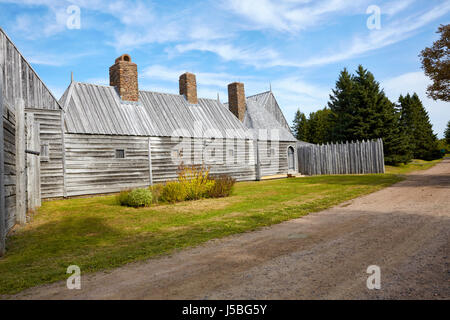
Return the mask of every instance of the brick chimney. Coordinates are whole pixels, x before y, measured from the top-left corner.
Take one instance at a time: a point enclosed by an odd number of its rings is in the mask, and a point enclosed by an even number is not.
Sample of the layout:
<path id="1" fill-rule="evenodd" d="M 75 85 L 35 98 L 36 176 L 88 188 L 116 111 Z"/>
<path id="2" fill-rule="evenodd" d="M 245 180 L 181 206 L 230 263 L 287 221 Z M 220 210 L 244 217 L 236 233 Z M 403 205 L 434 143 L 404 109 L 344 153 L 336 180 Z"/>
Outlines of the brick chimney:
<path id="1" fill-rule="evenodd" d="M 116 59 L 114 65 L 110 67 L 109 71 L 110 73 L 110 85 L 116 87 L 122 100 L 126 101 L 130 101 L 137 102 L 139 98 L 138 78 L 137 65 L 131 61 L 131 57 L 127 54 L 124 54 Z"/>
<path id="2" fill-rule="evenodd" d="M 235 82 L 228 85 L 228 96 L 229 110 L 243 123 L 244 119 L 246 108 L 246 99 L 244 85 L 243 83 Z"/>
<path id="3" fill-rule="evenodd" d="M 179 79 L 179 83 L 180 95 L 184 95 L 188 102 L 192 104 L 198 104 L 197 92 L 196 77 L 194 74 L 190 73 L 186 73 L 182 74 Z"/>

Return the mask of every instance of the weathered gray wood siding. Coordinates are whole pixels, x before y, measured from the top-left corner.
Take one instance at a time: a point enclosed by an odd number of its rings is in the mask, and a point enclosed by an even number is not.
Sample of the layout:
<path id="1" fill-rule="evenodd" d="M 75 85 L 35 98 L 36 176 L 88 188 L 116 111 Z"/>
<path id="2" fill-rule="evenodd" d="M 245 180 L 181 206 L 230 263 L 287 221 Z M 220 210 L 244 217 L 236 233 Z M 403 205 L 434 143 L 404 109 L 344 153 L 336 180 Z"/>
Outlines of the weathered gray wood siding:
<path id="1" fill-rule="evenodd" d="M 32 106 L 34 108 L 59 110 L 59 105 L 57 101 L 36 73 L 0 27 L 0 64 L 3 68 L 3 73 L 0 74 L 3 80 L 4 87 L 3 89 L 4 97 L 9 103 L 13 103 L 18 98 L 23 98 L 25 102 L 26 107 Z"/>
<path id="2" fill-rule="evenodd" d="M 35 122 L 39 124 L 40 130 L 40 144 L 48 144 L 49 156 L 48 160 L 41 158 L 40 164 L 41 196 L 44 199 L 60 197 L 63 197 L 64 176 L 63 169 L 63 134 L 61 124 L 61 110 L 48 110 L 28 108 L 25 110 L 27 114 L 32 114 Z"/>
<path id="3" fill-rule="evenodd" d="M 289 170 L 288 167 L 288 147 L 292 146 L 296 150 L 296 142 L 271 141 L 258 141 L 258 148 L 260 160 L 261 168 L 261 176 L 268 176 L 282 174 L 287 174 Z"/>
<path id="4" fill-rule="evenodd" d="M 152 155 L 152 170 L 154 183 L 161 183 L 167 181 L 177 179 L 177 170 L 180 164 L 190 165 L 192 164 L 199 165 L 203 164 L 210 168 L 210 174 L 214 175 L 227 174 L 235 178 L 239 181 L 248 180 L 255 180 L 255 159 L 253 149 L 253 141 L 249 140 L 203 139 L 162 137 L 151 137 L 150 140 Z M 173 153 L 176 153 L 182 150 L 182 155 L 176 158 Z"/>
<path id="5" fill-rule="evenodd" d="M 149 185 L 148 137 L 120 136 L 85 135 L 81 134 L 65 134 L 64 138 L 66 147 L 65 153 L 66 163 L 66 186 L 67 196 L 74 196 L 117 192 L 129 188 L 145 187 Z M 116 159 L 116 149 L 121 149 L 125 150 L 125 159 Z"/>
<path id="6" fill-rule="evenodd" d="M 152 172 L 153 183 L 163 183 L 177 178 L 177 171 L 180 164 L 204 164 L 210 168 L 213 175 L 228 174 L 240 181 L 245 180 L 255 180 L 255 161 L 253 147 L 253 141 L 227 141 L 223 139 L 207 140 L 187 138 L 183 139 L 166 137 L 143 137 L 70 134 L 64 136 L 66 148 L 65 153 L 66 165 L 66 193 L 69 197 L 83 195 L 118 192 L 125 189 L 150 186 L 150 167 Z M 116 159 L 117 149 L 125 150 L 125 159 Z M 229 156 L 228 161 L 222 161 L 227 152 Z M 214 157 L 207 156 L 213 149 Z M 149 160 L 149 149 L 151 149 L 151 164 Z"/>
<path id="7" fill-rule="evenodd" d="M 3 124 L 4 120 L 3 111 L 4 107 L 3 100 L 3 81 L 0 76 L 0 257 L 5 254 L 6 246 L 6 217 L 5 200 L 4 165 L 4 145 L 5 143 L 4 138 L 4 134 L 3 130 L 4 126 Z M 2 72 L 2 68 L 0 68 L 0 72 Z"/>
<path id="8" fill-rule="evenodd" d="M 383 146 L 381 138 L 376 140 L 348 143 L 320 145 L 314 145 L 299 147 L 298 152 L 299 170 L 302 174 L 309 175 L 322 175 L 345 174 L 362 174 L 385 173 Z"/>
<path id="9" fill-rule="evenodd" d="M 6 215 L 5 219 L 6 233 L 15 225 L 16 219 L 16 155 L 15 118 L 15 114 L 10 104 L 3 100 L 3 113 L 2 117 L 3 121 L 4 149 L 4 179 L 5 207 Z"/>

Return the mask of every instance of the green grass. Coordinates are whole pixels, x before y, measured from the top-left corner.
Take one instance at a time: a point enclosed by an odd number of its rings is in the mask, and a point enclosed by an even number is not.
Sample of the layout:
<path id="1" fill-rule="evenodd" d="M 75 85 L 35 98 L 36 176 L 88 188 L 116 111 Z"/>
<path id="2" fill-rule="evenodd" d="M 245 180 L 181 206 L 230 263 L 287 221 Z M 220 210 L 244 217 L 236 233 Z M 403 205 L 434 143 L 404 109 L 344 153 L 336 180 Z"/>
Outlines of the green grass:
<path id="1" fill-rule="evenodd" d="M 438 159 L 440 160 L 429 161 L 419 160 L 414 160 L 411 162 L 405 165 L 393 166 L 386 166 L 386 173 L 394 174 L 398 174 L 402 175 L 410 173 L 416 171 L 421 170 L 425 170 L 430 168 L 436 164 L 442 161 L 442 159 Z"/>
<path id="2" fill-rule="evenodd" d="M 0 294 L 12 294 L 27 288 L 67 278 L 66 270 L 69 265 L 78 265 L 84 273 L 114 268 L 130 262 L 142 260 L 170 253 L 183 248 L 198 245 L 206 241 L 253 230 L 303 216 L 309 213 L 319 211 L 356 197 L 370 193 L 390 185 L 403 179 L 398 173 L 404 173 L 411 169 L 423 169 L 434 164 L 413 164 L 403 168 L 387 168 L 390 173 L 382 175 L 328 176 L 238 183 L 231 197 L 187 202 L 171 205 L 163 205 L 138 209 L 122 207 L 117 204 L 114 196 L 103 196 L 88 198 L 45 202 L 29 224 L 16 230 L 7 240 L 7 254 L 0 261 Z"/>

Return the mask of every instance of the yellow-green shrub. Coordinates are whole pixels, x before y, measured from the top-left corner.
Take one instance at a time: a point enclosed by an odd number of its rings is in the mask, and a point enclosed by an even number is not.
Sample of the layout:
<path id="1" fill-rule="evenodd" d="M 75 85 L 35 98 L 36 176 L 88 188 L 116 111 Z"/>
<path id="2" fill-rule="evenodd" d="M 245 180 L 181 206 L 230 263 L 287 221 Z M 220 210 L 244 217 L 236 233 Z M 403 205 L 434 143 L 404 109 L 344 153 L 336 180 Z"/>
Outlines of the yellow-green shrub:
<path id="1" fill-rule="evenodd" d="M 151 191 L 153 198 L 153 203 L 157 203 L 156 204 L 160 202 L 161 195 L 164 188 L 164 184 L 156 184 L 154 185 L 149 187 L 150 192 Z"/>
<path id="2" fill-rule="evenodd" d="M 170 182 L 166 183 L 161 192 L 159 200 L 163 202 L 167 202 L 172 203 L 184 201 L 187 199 L 187 194 L 183 184 L 177 181 L 172 181 L 174 182 Z"/>
<path id="3" fill-rule="evenodd" d="M 121 206 L 127 206 L 128 204 L 128 197 L 131 190 L 122 190 L 119 195 L 118 194 L 116 198 L 118 202 Z"/>
<path id="4" fill-rule="evenodd" d="M 187 167 L 181 164 L 178 171 L 178 179 L 179 183 L 183 185 L 186 192 L 186 200 L 196 200 L 201 199 L 207 197 L 209 192 L 214 185 L 215 182 L 209 179 L 209 169 L 203 166 L 191 166 Z"/>
<path id="5" fill-rule="evenodd" d="M 118 196 L 118 202 L 123 206 L 136 207 L 134 208 L 143 207 L 147 207 L 151 205 L 152 203 L 152 194 L 150 190 L 148 189 L 136 189 L 132 190 L 122 191 Z"/>

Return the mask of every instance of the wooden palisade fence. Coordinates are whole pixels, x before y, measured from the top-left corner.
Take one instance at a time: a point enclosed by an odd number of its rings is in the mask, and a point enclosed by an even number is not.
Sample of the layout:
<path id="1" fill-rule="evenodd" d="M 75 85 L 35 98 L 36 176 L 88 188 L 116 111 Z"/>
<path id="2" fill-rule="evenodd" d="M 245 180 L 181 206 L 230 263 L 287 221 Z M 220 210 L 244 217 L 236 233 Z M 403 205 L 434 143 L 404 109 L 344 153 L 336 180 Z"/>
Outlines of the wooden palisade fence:
<path id="1" fill-rule="evenodd" d="M 299 172 L 305 175 L 324 175 L 347 174 L 373 174 L 385 172 L 384 160 L 383 143 L 381 139 L 375 139 L 377 140 L 357 142 L 320 145 L 311 145 L 298 148 Z"/>

